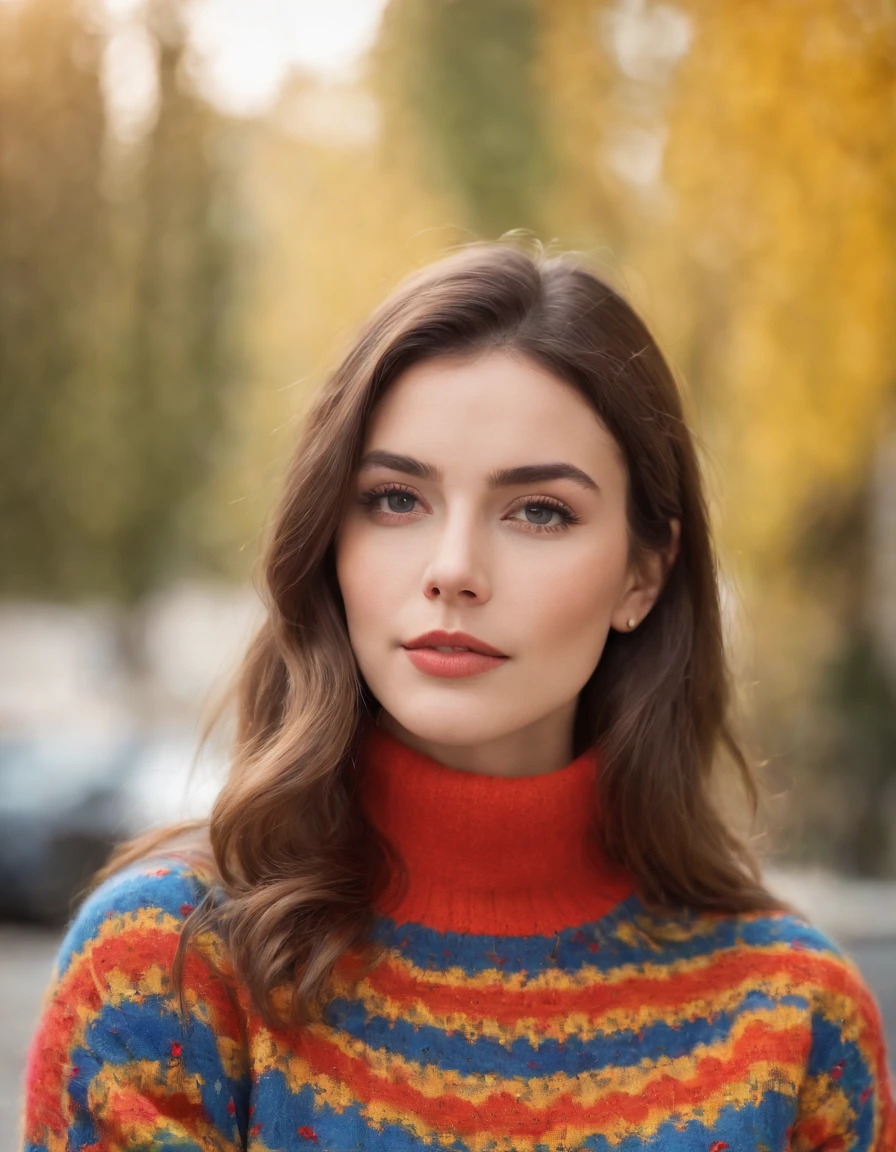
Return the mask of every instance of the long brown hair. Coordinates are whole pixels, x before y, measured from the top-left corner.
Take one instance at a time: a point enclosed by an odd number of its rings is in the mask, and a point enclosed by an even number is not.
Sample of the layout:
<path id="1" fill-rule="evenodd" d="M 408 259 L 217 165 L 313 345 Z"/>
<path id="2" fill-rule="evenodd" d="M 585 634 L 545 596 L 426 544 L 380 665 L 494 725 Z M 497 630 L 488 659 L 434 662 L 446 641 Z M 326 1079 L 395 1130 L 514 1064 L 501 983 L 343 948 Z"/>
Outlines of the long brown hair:
<path id="1" fill-rule="evenodd" d="M 673 375 L 645 325 L 625 299 L 575 257 L 524 251 L 506 243 L 474 243 L 407 277 L 371 315 L 313 403 L 292 461 L 263 558 L 261 591 L 268 614 L 246 654 L 234 687 L 237 727 L 230 772 L 208 820 L 153 832 L 119 847 L 95 882 L 189 834 L 226 899 L 202 903 L 183 926 L 176 980 L 189 936 L 210 925 L 224 932 L 233 966 L 268 1022 L 299 1022 L 315 1012 L 337 959 L 351 946 L 365 944 L 389 851 L 366 823 L 355 799 L 355 773 L 363 724 L 378 707 L 354 660 L 335 572 L 333 542 L 350 493 L 371 412 L 386 389 L 409 366 L 431 356 L 475 354 L 497 348 L 525 355 L 580 391 L 620 446 L 627 466 L 629 539 L 633 555 L 670 545 L 670 518 L 681 520 L 680 551 L 654 608 L 633 634 L 610 632 L 601 658 L 579 698 L 574 731 L 575 755 L 597 742 L 603 752 L 598 794 L 608 856 L 633 871 L 641 897 L 652 907 L 741 912 L 783 907 L 764 887 L 752 846 L 721 815 L 713 790 L 714 774 L 723 768 L 739 777 L 754 815 L 758 796 L 754 775 L 729 719 L 732 688 L 724 649 L 716 564 L 696 452 Z M 274 1013 L 269 994 L 284 982 L 292 989 L 287 1008 Z"/>

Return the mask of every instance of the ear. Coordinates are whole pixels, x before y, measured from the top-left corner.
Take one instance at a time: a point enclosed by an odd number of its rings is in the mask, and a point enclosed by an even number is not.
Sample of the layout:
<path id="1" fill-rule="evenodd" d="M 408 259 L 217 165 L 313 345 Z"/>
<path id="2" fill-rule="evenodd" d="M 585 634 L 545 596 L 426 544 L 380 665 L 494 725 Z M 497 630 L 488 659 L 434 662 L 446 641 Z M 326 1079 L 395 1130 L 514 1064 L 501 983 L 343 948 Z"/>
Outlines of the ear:
<path id="1" fill-rule="evenodd" d="M 670 543 L 664 549 L 648 552 L 629 574 L 623 593 L 611 616 L 611 627 L 621 632 L 632 632 L 648 614 L 658 598 L 679 553 L 680 545 L 681 527 L 679 518 L 671 518 L 669 522 L 671 535 Z M 629 627 L 629 620 L 634 620 L 634 627 Z"/>

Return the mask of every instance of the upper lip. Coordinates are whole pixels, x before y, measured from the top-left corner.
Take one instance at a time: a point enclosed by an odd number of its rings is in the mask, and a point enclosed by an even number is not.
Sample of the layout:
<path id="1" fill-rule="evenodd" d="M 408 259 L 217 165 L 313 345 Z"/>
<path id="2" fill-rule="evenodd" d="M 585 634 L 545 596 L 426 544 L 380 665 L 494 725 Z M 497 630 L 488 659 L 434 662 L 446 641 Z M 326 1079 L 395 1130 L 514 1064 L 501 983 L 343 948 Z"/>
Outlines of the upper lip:
<path id="1" fill-rule="evenodd" d="M 403 646 L 410 649 L 425 647 L 464 647 L 481 654 L 505 657 L 506 654 L 487 644 L 481 640 L 469 634 L 462 632 L 450 632 L 443 630 L 433 630 L 425 633 L 407 642 Z"/>

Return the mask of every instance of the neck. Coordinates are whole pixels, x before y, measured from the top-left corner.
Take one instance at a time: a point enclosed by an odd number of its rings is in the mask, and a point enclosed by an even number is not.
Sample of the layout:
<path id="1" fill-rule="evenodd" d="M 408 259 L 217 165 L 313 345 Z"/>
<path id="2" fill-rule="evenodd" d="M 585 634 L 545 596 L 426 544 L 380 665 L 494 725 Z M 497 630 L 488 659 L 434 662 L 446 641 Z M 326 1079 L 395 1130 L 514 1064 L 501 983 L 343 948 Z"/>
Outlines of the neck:
<path id="1" fill-rule="evenodd" d="M 371 724 L 366 729 L 362 755 L 361 798 L 367 817 L 397 855 L 387 890 L 378 902 L 378 910 L 399 923 L 414 922 L 442 931 L 507 935 L 547 935 L 600 917 L 635 889 L 631 874 L 608 861 L 601 850 L 596 785 L 600 757 L 593 748 L 556 770 L 533 776 L 507 778 L 454 769 L 401 742 L 396 736 Z"/>
<path id="2" fill-rule="evenodd" d="M 570 706 L 548 718 L 547 724 L 543 717 L 533 724 L 509 735 L 471 745 L 444 744 L 421 740 L 416 734 L 406 729 L 385 709 L 380 711 L 375 723 L 406 746 L 447 767 L 492 776 L 535 776 L 561 768 L 573 759 L 572 738 L 575 703 L 574 699 Z"/>

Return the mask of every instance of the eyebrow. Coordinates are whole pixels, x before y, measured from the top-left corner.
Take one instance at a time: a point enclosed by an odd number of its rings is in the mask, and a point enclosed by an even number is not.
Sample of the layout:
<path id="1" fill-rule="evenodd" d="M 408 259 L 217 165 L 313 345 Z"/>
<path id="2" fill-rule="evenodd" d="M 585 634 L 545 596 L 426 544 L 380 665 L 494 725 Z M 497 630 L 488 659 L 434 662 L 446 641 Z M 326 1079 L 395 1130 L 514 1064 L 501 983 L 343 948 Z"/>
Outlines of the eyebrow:
<path id="1" fill-rule="evenodd" d="M 492 471 L 487 478 L 488 487 L 492 489 L 559 479 L 568 479 L 585 489 L 599 491 L 599 487 L 589 475 L 574 465 L 564 462 L 525 465 Z M 380 466 L 430 481 L 439 482 L 444 478 L 441 470 L 434 466 L 420 461 L 412 457 L 385 450 L 374 450 L 365 455 L 359 464 L 359 472 Z"/>

